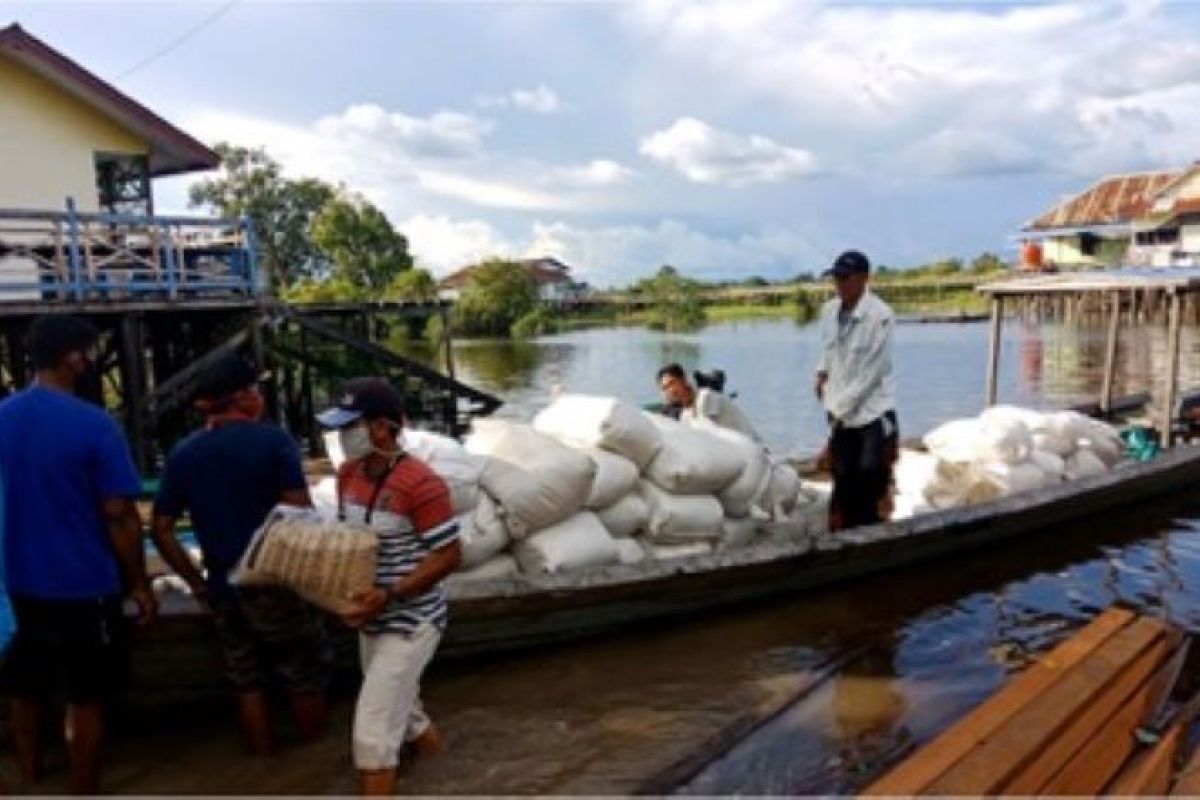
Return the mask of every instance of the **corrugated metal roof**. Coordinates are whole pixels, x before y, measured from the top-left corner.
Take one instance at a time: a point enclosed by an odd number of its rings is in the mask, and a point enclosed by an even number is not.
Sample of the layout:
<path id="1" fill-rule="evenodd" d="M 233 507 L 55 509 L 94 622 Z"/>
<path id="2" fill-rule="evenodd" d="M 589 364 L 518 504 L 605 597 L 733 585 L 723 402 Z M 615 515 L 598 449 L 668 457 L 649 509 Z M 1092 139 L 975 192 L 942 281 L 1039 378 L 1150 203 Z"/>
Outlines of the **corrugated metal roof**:
<path id="1" fill-rule="evenodd" d="M 1181 177 L 1186 170 L 1117 175 L 1104 178 L 1080 194 L 1055 206 L 1026 225 L 1025 230 L 1041 230 L 1127 223 L 1147 213 L 1154 196 Z"/>

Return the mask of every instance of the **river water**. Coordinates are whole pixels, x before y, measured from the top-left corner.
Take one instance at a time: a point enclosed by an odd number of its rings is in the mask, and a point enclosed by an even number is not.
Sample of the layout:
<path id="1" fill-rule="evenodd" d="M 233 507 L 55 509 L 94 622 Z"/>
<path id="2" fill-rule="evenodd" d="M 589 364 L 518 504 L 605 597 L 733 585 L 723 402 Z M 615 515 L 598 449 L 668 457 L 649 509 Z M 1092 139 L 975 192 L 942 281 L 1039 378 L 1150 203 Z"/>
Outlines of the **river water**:
<path id="1" fill-rule="evenodd" d="M 815 324 L 779 319 L 721 323 L 690 334 L 666 334 L 635 327 L 590 329 L 528 341 L 472 341 L 455 343 L 455 364 L 459 377 L 506 400 L 500 415 L 528 419 L 559 390 L 614 395 L 639 404 L 658 401 L 654 372 L 662 365 L 677 360 L 687 369 L 721 367 L 728 375 L 728 387 L 774 449 L 787 455 L 813 452 L 825 437 L 825 426 L 811 387 L 817 356 L 818 333 Z M 894 339 L 899 415 L 906 435 L 917 435 L 954 416 L 973 415 L 983 407 L 988 328 L 982 323 L 912 323 L 899 325 Z M 1059 406 L 1097 399 L 1101 385 L 1106 333 L 1100 328 L 1010 320 L 1005 323 L 999 380 L 1000 400 L 1032 407 Z M 1118 394 L 1153 388 L 1164 371 L 1166 336 L 1164 327 L 1147 325 L 1122 332 L 1116 386 Z M 1188 328 L 1184 333 L 1181 385 L 1189 387 L 1200 379 L 1200 332 Z"/>
<path id="2" fill-rule="evenodd" d="M 624 703 L 669 729 L 695 724 L 682 706 L 755 689 L 746 698 L 770 696 L 772 687 L 790 677 L 800 683 L 828 659 L 849 658 L 809 696 L 690 778 L 682 791 L 707 794 L 824 793 L 853 791 L 976 705 L 1020 667 L 1114 602 L 1123 602 L 1200 632 L 1200 493 L 1037 537 L 939 564 L 673 626 L 668 634 L 638 635 L 528 657 L 589 676 L 569 684 L 612 712 Z M 507 415 L 526 419 L 560 390 L 613 394 L 638 403 L 655 400 L 653 373 L 660 364 L 677 360 L 689 368 L 724 368 L 740 402 L 776 451 L 810 453 L 824 437 L 821 414 L 809 391 L 816 358 L 816 326 L 775 320 L 718 324 L 689 335 L 667 335 L 636 328 L 586 330 L 522 343 L 459 343 L 455 361 L 463 377 L 505 397 Z M 976 413 L 982 407 L 987 325 L 910 323 L 896 329 L 898 408 L 908 434 L 922 432 L 951 417 Z M 1103 329 L 1011 320 L 1005 324 L 999 386 L 1002 401 L 1046 408 L 1096 399 L 1100 390 L 1105 338 Z M 1166 335 L 1159 325 L 1122 332 L 1116 392 L 1155 390 L 1165 367 Z M 1184 334 L 1181 386 L 1200 381 L 1200 335 L 1191 329 Z M 589 670 L 582 660 L 609 663 L 600 653 L 625 653 L 654 667 Z M 571 707 L 571 698 L 543 685 L 546 709 Z M 557 787 L 630 788 L 615 781 L 557 783 Z M 638 683 L 639 691 L 614 690 L 613 681 Z M 702 652 L 706 668 L 696 669 L 696 654 Z"/>

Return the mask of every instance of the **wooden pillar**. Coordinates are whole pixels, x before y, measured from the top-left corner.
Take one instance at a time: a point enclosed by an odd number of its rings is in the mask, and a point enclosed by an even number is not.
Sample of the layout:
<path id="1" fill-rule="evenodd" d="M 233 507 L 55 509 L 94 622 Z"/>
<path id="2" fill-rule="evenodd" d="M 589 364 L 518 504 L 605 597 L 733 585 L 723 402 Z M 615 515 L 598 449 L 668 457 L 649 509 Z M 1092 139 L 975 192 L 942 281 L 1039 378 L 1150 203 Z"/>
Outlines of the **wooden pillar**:
<path id="1" fill-rule="evenodd" d="M 985 388 L 985 405 L 989 407 L 995 404 L 997 397 L 997 388 L 998 372 L 1001 344 L 1000 339 L 1003 315 L 1003 300 L 1001 295 L 993 295 L 991 302 L 991 312 L 987 372 Z"/>
<path id="2" fill-rule="evenodd" d="M 1117 353 L 1118 335 L 1121 311 L 1121 296 L 1119 291 L 1114 291 L 1111 295 L 1111 306 L 1109 314 L 1109 322 L 1107 338 L 1102 390 L 1100 402 L 1101 410 L 1107 415 L 1111 410 L 1114 385 Z"/>
<path id="3" fill-rule="evenodd" d="M 145 371 L 144 321 L 140 314 L 128 313 L 121 317 L 119 331 L 120 353 L 119 371 L 122 396 L 122 404 L 126 430 L 135 462 L 143 475 L 149 470 L 152 460 L 147 437 L 146 422 L 143 406 L 146 388 Z"/>
<path id="4" fill-rule="evenodd" d="M 314 457 L 320 456 L 322 452 L 322 439 L 315 417 L 315 410 L 314 388 L 311 363 L 307 358 L 308 350 L 308 337 L 307 330 L 301 326 L 299 347 L 302 358 L 300 368 L 300 393 L 299 412 L 301 419 L 297 427 L 299 431 L 303 431 L 307 439 L 309 454 Z"/>
<path id="5" fill-rule="evenodd" d="M 1173 290 L 1169 295 L 1167 367 L 1163 390 L 1161 430 L 1163 447 L 1171 447 L 1171 432 L 1176 402 L 1179 365 L 1181 325 L 1181 294 Z"/>

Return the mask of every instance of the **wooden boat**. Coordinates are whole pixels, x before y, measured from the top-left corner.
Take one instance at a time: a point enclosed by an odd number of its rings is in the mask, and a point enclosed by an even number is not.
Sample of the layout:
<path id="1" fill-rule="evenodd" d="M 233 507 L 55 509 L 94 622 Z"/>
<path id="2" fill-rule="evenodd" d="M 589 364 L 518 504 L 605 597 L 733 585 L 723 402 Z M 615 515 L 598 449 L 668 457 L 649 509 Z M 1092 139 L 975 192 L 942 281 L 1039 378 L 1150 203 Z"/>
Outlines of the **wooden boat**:
<path id="1" fill-rule="evenodd" d="M 1146 464 L 1125 464 L 1104 475 L 1059 484 L 972 507 L 936 512 L 901 521 L 789 542 L 771 542 L 708 555 L 587 570 L 552 576 L 529 576 L 455 584 L 451 592 L 451 622 L 439 656 L 449 658 L 525 648 L 621 629 L 636 623 L 688 615 L 719 607 L 807 590 L 952 555 L 1043 530 L 1200 485 L 1200 447 L 1178 446 Z M 138 633 L 133 650 L 133 672 L 140 691 L 189 696 L 220 688 L 222 672 L 208 622 L 187 597 L 172 594 L 164 599 L 163 618 L 154 626 Z M 343 644 L 348 663 L 352 662 L 353 644 L 347 635 Z"/>

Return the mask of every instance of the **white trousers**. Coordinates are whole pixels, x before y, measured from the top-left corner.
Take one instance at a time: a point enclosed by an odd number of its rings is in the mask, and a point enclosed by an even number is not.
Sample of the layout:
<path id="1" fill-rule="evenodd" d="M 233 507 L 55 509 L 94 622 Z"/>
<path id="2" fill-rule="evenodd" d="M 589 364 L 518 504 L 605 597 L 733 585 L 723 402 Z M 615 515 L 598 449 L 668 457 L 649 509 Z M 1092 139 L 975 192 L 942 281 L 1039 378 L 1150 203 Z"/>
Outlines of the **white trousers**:
<path id="1" fill-rule="evenodd" d="M 419 696 L 420 680 L 424 670 L 434 654 L 441 637 L 441 631 L 432 624 L 424 623 L 409 636 L 398 633 L 360 634 L 360 659 L 364 676 L 357 702 L 353 726 L 353 756 L 356 768 L 363 770 L 378 770 L 396 767 L 401 746 L 423 734 L 432 723 L 422 708 Z"/>

